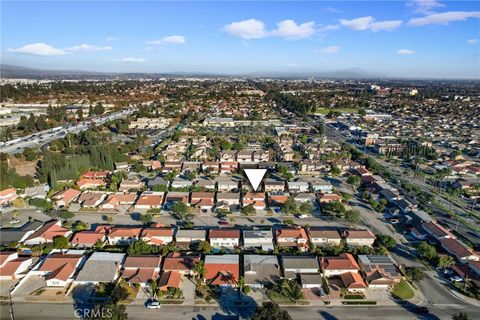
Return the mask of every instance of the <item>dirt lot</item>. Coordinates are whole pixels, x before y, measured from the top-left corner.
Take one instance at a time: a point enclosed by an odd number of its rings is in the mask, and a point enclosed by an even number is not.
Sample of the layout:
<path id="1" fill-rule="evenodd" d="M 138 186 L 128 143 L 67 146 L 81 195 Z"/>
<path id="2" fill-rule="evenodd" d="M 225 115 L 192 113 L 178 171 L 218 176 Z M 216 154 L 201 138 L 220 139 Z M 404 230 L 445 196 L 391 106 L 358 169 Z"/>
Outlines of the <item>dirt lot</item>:
<path id="1" fill-rule="evenodd" d="M 15 168 L 16 171 L 19 175 L 24 176 L 34 176 L 36 169 L 36 161 L 27 161 L 20 159 L 15 158 L 11 158 L 10 160 L 9 158 L 9 166 Z"/>

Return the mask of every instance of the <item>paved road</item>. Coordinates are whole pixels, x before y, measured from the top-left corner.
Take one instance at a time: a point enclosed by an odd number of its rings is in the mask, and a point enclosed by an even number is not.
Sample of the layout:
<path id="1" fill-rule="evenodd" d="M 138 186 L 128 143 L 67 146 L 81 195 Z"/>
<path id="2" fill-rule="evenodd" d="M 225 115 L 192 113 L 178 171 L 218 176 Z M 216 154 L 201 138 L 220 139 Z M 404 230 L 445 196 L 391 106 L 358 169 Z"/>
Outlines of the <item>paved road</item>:
<path id="1" fill-rule="evenodd" d="M 451 314 L 457 313 L 461 311 L 470 315 L 473 320 L 475 316 L 479 312 L 478 307 L 467 306 L 463 307 L 458 307 L 448 306 L 440 308 L 429 308 L 430 314 L 420 316 L 415 314 L 411 306 L 397 306 L 385 307 L 381 306 L 373 307 L 344 306 L 326 307 L 313 307 L 309 306 L 289 307 L 283 308 L 290 313 L 292 319 L 299 320 L 326 319 L 324 320 L 363 319 L 396 319 L 400 320 L 413 319 L 451 319 Z M 198 320 L 236 319 L 236 316 L 245 314 L 241 307 L 228 309 L 215 306 L 209 307 L 202 307 L 171 305 L 163 305 L 161 310 L 149 310 L 140 305 L 128 305 L 127 310 L 130 319 L 155 319 Z M 56 319 L 60 320 L 67 319 L 79 319 L 75 317 L 73 305 L 69 304 L 47 303 L 15 303 L 13 307 L 16 320 L 47 319 Z M 0 319 L 10 319 L 8 304 L 2 304 L 0 314 Z"/>

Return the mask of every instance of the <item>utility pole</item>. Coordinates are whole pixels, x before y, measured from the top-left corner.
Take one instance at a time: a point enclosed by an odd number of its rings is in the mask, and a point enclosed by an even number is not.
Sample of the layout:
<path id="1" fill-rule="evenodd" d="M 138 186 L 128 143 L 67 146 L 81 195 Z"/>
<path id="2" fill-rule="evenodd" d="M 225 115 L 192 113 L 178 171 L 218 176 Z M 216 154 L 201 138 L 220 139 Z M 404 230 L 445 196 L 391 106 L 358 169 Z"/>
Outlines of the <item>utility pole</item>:
<path id="1" fill-rule="evenodd" d="M 13 306 L 12 297 L 11 293 L 14 287 L 11 287 L 9 290 L 9 303 L 10 309 L 9 313 L 10 313 L 11 320 L 15 320 Z"/>

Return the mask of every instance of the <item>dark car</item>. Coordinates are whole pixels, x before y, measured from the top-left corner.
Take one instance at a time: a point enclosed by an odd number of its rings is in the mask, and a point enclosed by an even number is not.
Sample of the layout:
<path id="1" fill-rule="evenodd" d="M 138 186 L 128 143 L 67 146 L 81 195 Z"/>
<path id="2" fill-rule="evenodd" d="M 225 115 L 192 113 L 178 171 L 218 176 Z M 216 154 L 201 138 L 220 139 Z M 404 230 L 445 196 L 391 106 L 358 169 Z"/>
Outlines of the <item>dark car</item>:
<path id="1" fill-rule="evenodd" d="M 414 308 L 414 312 L 418 314 L 424 314 L 429 313 L 429 309 L 427 307 L 421 306 L 417 306 Z"/>
<path id="2" fill-rule="evenodd" d="M 228 225 L 229 224 L 228 221 L 222 220 L 221 220 L 217 222 L 221 225 Z"/>

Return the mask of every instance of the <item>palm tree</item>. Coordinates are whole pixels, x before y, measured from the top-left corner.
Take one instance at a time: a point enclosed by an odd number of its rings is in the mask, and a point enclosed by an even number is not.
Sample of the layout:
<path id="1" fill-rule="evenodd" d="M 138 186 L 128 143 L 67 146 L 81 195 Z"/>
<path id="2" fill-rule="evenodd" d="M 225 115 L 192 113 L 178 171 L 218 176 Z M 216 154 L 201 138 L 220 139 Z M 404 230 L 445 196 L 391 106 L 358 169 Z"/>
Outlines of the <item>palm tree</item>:
<path id="1" fill-rule="evenodd" d="M 200 260 L 195 265 L 193 269 L 195 271 L 197 279 L 203 278 L 206 272 L 206 270 L 204 262 Z"/>
<path id="2" fill-rule="evenodd" d="M 440 268 L 444 269 L 449 267 L 453 265 L 455 262 L 453 258 L 454 257 L 448 256 L 444 256 L 440 258 L 438 264 Z"/>
<path id="3" fill-rule="evenodd" d="M 157 293 L 157 285 L 158 285 L 157 281 L 153 280 L 154 281 L 151 281 L 149 285 L 150 285 L 150 288 L 151 298 L 155 298 L 155 297 Z"/>

